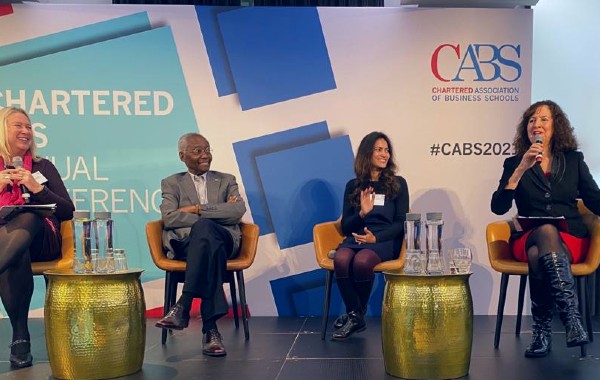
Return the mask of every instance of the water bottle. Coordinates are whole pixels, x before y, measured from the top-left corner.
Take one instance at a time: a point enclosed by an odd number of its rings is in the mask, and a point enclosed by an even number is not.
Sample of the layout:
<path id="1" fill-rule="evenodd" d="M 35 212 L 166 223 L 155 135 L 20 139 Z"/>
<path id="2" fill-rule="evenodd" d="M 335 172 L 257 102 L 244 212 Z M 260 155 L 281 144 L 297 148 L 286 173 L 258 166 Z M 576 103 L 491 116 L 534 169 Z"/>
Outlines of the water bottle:
<path id="1" fill-rule="evenodd" d="M 437 212 L 426 213 L 427 218 L 426 223 L 427 268 L 427 274 L 440 274 L 444 273 L 445 267 L 443 259 L 441 256 L 442 248 L 441 244 L 443 223 L 442 217 L 442 213 Z"/>
<path id="2" fill-rule="evenodd" d="M 417 213 L 407 213 L 404 225 L 406 248 L 406 259 L 404 267 L 404 272 L 408 274 L 418 274 L 424 272 L 424 262 L 422 262 L 420 242 L 421 238 L 420 234 L 421 228 L 421 214 Z"/>
<path id="3" fill-rule="evenodd" d="M 74 216 L 72 221 L 73 225 L 74 242 L 75 256 L 73 266 L 73 271 L 77 273 L 93 273 L 93 267 L 91 253 L 91 230 L 90 211 L 75 211 Z"/>
<path id="4" fill-rule="evenodd" d="M 113 223 L 110 212 L 94 212 L 93 230 L 94 246 L 97 251 L 97 257 L 94 271 L 98 273 L 111 273 L 115 271 L 115 265 L 113 249 Z"/>

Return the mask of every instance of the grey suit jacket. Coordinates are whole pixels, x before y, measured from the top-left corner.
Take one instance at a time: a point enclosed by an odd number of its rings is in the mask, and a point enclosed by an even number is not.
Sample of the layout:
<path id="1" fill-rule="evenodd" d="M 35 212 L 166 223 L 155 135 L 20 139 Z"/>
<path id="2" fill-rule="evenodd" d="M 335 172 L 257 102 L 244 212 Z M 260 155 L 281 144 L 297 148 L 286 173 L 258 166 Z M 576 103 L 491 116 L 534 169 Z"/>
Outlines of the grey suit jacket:
<path id="1" fill-rule="evenodd" d="M 201 206 L 200 215 L 177 211 L 180 207 L 199 204 L 199 200 L 193 180 L 188 172 L 183 172 L 171 175 L 161 181 L 162 201 L 160 208 L 164 225 L 163 236 L 163 245 L 167 252 L 167 257 L 174 258 L 174 252 L 171 244 L 173 240 L 181 241 L 189 235 L 192 225 L 200 218 L 210 218 L 225 228 L 232 235 L 235 253 L 239 249 L 241 238 L 239 223 L 246 210 L 245 203 L 241 197 L 235 177 L 232 175 L 215 171 L 208 171 L 206 177 L 208 203 Z M 238 197 L 236 202 L 226 202 L 232 196 Z"/>

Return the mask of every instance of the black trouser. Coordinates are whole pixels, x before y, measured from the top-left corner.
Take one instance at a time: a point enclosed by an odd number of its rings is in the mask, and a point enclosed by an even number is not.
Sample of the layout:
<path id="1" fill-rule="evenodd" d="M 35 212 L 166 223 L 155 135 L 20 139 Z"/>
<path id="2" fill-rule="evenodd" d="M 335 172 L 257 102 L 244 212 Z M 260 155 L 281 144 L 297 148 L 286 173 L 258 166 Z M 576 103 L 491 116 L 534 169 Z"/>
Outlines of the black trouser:
<path id="1" fill-rule="evenodd" d="M 217 223 L 209 219 L 200 218 L 192 227 L 190 234 L 186 240 L 177 245 L 177 258 L 187 262 L 183 292 L 202 299 L 201 306 L 201 314 L 205 327 L 207 323 L 212 323 L 227 313 L 228 307 L 222 285 L 225 276 L 227 259 L 234 257 L 237 252 L 233 253 L 233 239 L 229 232 Z"/>
<path id="2" fill-rule="evenodd" d="M 27 323 L 29 308 L 33 292 L 33 276 L 31 266 L 30 249 L 41 234 L 43 227 L 43 220 L 37 215 L 30 213 L 20 213 L 4 225 L 0 225 L 0 297 L 8 315 L 13 329 L 13 341 L 21 339 L 30 340 Z"/>

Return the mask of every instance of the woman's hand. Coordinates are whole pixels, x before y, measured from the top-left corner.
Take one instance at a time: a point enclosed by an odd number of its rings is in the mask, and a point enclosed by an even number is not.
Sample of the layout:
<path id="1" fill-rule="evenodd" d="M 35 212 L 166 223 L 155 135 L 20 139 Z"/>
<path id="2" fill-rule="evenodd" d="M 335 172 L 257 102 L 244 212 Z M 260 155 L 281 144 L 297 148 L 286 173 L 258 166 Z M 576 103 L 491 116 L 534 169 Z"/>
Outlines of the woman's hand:
<path id="1" fill-rule="evenodd" d="M 11 173 L 11 178 L 16 181 L 16 185 L 24 185 L 31 193 L 35 194 L 43 190 L 43 185 L 39 184 L 34 178 L 31 172 L 23 167 L 18 169 L 8 169 Z"/>
<path id="2" fill-rule="evenodd" d="M 359 213 L 360 217 L 363 218 L 370 212 L 371 212 L 374 206 L 375 197 L 374 190 L 371 186 L 361 191 L 360 198 L 360 203 L 361 209 Z"/>
<path id="3" fill-rule="evenodd" d="M 542 143 L 533 143 L 530 147 L 525 153 L 518 167 L 524 171 L 525 171 L 532 167 L 536 164 L 536 158 L 538 155 L 543 153 L 543 147 Z"/>
<path id="4" fill-rule="evenodd" d="M 524 154 L 519 165 L 515 169 L 513 173 L 509 179 L 505 188 L 506 189 L 514 190 L 517 186 L 521 178 L 525 172 L 536 164 L 536 158 L 539 154 L 543 153 L 543 145 L 540 143 L 533 143 L 530 147 Z"/>
<path id="5" fill-rule="evenodd" d="M 364 235 L 360 235 L 355 233 L 352 233 L 353 237 L 355 238 L 355 242 L 359 244 L 372 243 L 376 243 L 376 238 L 374 234 L 366 227 L 364 229 L 365 234 Z"/>
<path id="6" fill-rule="evenodd" d="M 7 169 L 5 170 L 0 171 L 0 191 L 4 191 L 8 185 L 12 185 L 12 180 L 10 172 L 12 170 L 8 169 Z"/>

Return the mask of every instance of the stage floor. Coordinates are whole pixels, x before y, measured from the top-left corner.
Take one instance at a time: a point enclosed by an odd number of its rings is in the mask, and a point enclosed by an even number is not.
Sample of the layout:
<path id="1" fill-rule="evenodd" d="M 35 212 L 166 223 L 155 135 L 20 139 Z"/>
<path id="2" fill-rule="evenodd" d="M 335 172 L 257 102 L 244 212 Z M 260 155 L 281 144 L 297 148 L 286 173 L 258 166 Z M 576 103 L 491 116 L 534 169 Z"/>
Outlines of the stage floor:
<path id="1" fill-rule="evenodd" d="M 242 327 L 236 330 L 232 319 L 221 319 L 218 326 L 223 335 L 228 355 L 223 358 L 212 358 L 201 355 L 201 320 L 192 321 L 189 328 L 169 336 L 164 347 L 160 342 L 160 329 L 154 327 L 155 319 L 148 319 L 145 359 L 142 371 L 120 379 L 168 380 L 209 379 L 306 380 L 395 379 L 385 373 L 381 344 L 381 324 L 379 318 L 367 318 L 367 331 L 358 334 L 343 342 L 324 341 L 320 339 L 320 318 L 298 318 L 252 317 L 250 321 L 250 341 L 245 341 Z M 529 342 L 531 321 L 530 317 L 524 317 L 521 337 L 514 335 L 515 317 L 508 316 L 504 318 L 504 326 L 499 350 L 493 348 L 495 316 L 476 316 L 474 320 L 474 341 L 469 375 L 463 379 L 487 380 L 558 379 L 597 380 L 600 375 L 600 318 L 594 318 L 595 341 L 588 346 L 588 356 L 581 360 L 579 348 L 565 348 L 564 332 L 556 316 L 554 323 L 553 348 L 549 357 L 538 359 L 527 359 L 522 355 Z M 33 367 L 12 371 L 9 364 L 10 322 L 6 319 L 0 319 L 0 379 L 31 380 L 52 379 L 45 344 L 43 319 L 31 319 Z"/>

